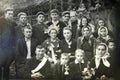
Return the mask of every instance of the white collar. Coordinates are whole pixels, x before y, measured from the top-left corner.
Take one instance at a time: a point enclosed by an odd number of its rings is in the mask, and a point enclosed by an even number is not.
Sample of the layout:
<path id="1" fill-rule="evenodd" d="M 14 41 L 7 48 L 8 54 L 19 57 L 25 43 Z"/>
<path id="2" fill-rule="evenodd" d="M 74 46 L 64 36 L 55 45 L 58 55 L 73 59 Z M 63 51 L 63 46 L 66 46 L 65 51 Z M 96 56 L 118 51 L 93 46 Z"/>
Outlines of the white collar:
<path id="1" fill-rule="evenodd" d="M 104 66 L 109 67 L 110 67 L 110 64 L 108 60 L 106 59 L 110 56 L 105 56 L 107 55 L 100 57 L 99 56 L 95 56 L 95 62 L 96 68 L 98 68 L 100 64 L 100 60 L 102 59 L 103 63 Z"/>
<path id="2" fill-rule="evenodd" d="M 58 20 L 56 21 L 52 21 L 53 24 L 56 25 L 60 22 Z"/>
<path id="3" fill-rule="evenodd" d="M 75 59 L 75 64 L 78 64 L 79 63 L 78 60 Z M 84 63 L 84 60 L 82 59 L 81 63 Z"/>
<path id="4" fill-rule="evenodd" d="M 31 40 L 31 38 L 29 39 L 25 38 L 25 40 L 26 42 Z"/>

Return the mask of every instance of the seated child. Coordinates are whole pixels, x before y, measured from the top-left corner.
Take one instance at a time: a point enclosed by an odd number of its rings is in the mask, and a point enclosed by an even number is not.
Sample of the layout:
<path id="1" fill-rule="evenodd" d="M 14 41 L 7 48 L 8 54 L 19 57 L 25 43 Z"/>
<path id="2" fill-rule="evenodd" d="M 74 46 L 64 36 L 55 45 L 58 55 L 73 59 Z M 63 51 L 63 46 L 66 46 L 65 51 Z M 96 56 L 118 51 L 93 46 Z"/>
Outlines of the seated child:
<path id="1" fill-rule="evenodd" d="M 62 53 L 61 55 L 60 62 L 57 62 L 54 67 L 54 74 L 53 72 L 54 78 L 56 80 L 68 80 L 69 76 L 69 55 L 66 53 Z"/>
<path id="2" fill-rule="evenodd" d="M 87 74 L 86 70 L 89 66 L 87 68 L 87 62 L 85 58 L 85 52 L 81 49 L 77 49 L 75 52 L 75 61 L 70 63 L 70 80 L 83 80 L 84 77 L 84 79 L 87 78 L 88 80 L 88 77 L 84 76 Z"/>

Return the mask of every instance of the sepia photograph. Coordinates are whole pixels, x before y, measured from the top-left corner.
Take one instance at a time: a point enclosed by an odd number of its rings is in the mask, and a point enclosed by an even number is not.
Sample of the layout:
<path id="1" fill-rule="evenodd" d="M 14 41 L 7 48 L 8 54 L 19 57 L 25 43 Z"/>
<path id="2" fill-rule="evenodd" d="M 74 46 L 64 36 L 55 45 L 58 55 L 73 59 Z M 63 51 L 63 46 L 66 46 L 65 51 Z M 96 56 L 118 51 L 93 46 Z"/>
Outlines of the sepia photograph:
<path id="1" fill-rule="evenodd" d="M 120 80 L 120 59 L 119 61 L 120 55 L 120 1 L 118 0 L 0 0 L 0 80 Z"/>

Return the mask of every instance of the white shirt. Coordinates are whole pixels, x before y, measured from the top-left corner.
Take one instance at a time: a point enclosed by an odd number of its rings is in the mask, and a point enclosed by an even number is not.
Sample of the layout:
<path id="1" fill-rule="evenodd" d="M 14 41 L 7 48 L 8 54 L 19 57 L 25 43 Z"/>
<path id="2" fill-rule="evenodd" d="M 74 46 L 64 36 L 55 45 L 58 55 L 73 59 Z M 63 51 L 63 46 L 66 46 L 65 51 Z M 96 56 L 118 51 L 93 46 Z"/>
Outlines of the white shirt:
<path id="1" fill-rule="evenodd" d="M 27 39 L 25 38 L 27 49 L 27 57 L 25 58 L 30 59 L 31 57 L 31 39 Z"/>
<path id="2" fill-rule="evenodd" d="M 110 67 L 110 64 L 107 59 L 109 57 L 105 56 L 101 57 L 97 56 L 95 56 L 95 62 L 96 68 L 98 68 L 100 64 L 100 60 L 102 59 L 104 66 L 109 67 Z"/>
<path id="3" fill-rule="evenodd" d="M 75 59 L 75 64 L 77 64 L 81 62 L 77 62 L 79 61 Z M 81 63 L 85 64 L 84 63 L 84 60 L 82 58 Z"/>

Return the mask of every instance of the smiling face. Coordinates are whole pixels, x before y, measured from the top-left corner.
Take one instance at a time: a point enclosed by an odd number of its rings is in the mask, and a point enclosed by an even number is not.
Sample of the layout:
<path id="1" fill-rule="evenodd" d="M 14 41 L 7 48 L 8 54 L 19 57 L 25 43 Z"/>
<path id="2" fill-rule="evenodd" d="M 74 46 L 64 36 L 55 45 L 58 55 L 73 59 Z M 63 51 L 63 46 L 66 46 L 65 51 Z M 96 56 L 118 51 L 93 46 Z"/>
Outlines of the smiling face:
<path id="1" fill-rule="evenodd" d="M 43 58 L 45 53 L 45 49 L 43 48 L 39 49 L 41 48 L 36 48 L 36 52 L 35 50 L 36 55 L 36 59 L 38 59 L 38 60 Z"/>
<path id="2" fill-rule="evenodd" d="M 57 36 L 57 31 L 55 29 L 51 29 L 49 33 L 50 38 L 55 39 Z"/>
<path id="3" fill-rule="evenodd" d="M 96 51 L 96 55 L 101 57 L 104 56 L 105 52 L 106 54 L 106 47 L 103 45 L 99 45 L 98 47 L 97 45 Z"/>

